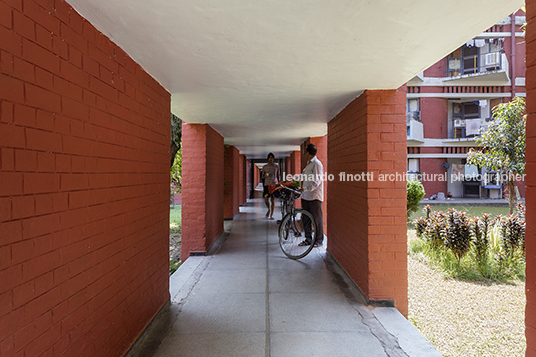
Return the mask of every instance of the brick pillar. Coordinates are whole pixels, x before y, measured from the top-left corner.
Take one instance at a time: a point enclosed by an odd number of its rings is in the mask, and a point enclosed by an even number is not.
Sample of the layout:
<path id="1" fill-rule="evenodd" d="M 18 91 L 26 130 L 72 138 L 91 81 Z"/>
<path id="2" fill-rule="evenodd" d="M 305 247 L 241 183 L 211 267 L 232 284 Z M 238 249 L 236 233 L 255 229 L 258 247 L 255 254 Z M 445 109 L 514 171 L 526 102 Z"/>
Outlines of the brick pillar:
<path id="1" fill-rule="evenodd" d="M 282 169 L 281 180 L 286 180 L 288 174 L 290 174 L 291 167 L 290 164 L 291 164 L 290 160 L 290 156 L 288 156 L 284 158 L 284 166 Z"/>
<path id="2" fill-rule="evenodd" d="M 224 167 L 224 219 L 232 219 L 239 212 L 239 201 L 240 173 L 239 168 L 240 164 L 239 157 L 239 152 L 237 148 L 233 146 L 225 146 Z"/>
<path id="3" fill-rule="evenodd" d="M 322 162 L 325 175 L 329 174 L 328 170 L 327 149 L 327 135 L 320 137 L 311 137 L 306 140 L 302 145 L 301 162 L 302 170 L 306 167 L 307 161 L 305 157 L 305 149 L 310 143 L 314 144 L 317 148 L 317 158 Z M 324 181 L 324 200 L 322 205 L 324 228 L 324 233 L 327 237 L 327 191 L 328 181 Z"/>
<path id="4" fill-rule="evenodd" d="M 254 169 L 254 188 L 256 188 L 259 183 L 260 182 L 261 182 L 260 174 L 260 170 L 259 169 L 255 164 Z"/>
<path id="5" fill-rule="evenodd" d="M 525 323 L 526 327 L 525 332 L 527 345 L 526 356 L 536 356 L 536 239 L 536 208 L 533 204 L 536 200 L 536 156 L 527 154 L 526 157 L 526 233 L 526 300 Z M 536 0 L 526 0 L 527 18 L 528 25 L 526 35 L 527 56 L 526 61 L 527 69 L 526 73 L 527 111 L 528 116 L 526 130 L 526 153 L 533 153 L 536 148 L 536 59 L 535 51 L 536 47 L 536 27 L 534 23 L 536 20 Z"/>
<path id="6" fill-rule="evenodd" d="M 243 205 L 245 203 L 247 195 L 247 189 L 246 184 L 247 180 L 246 175 L 246 162 L 245 157 L 243 154 L 239 154 L 238 163 L 239 166 L 238 171 L 239 176 L 238 187 L 239 194 L 238 201 L 239 205 Z"/>
<path id="7" fill-rule="evenodd" d="M 183 123 L 182 146 L 183 154 L 182 165 L 182 239 L 181 258 L 184 262 L 190 254 L 201 254 L 207 251 L 223 229 L 224 151 L 223 137 L 207 124 L 189 124 Z"/>
<path id="8" fill-rule="evenodd" d="M 395 307 L 406 316 L 408 307 L 407 290 L 406 184 L 404 180 L 381 179 L 380 174 L 404 175 L 406 171 L 406 130 L 405 107 L 406 103 L 405 88 L 398 90 L 374 91 L 366 91 L 328 123 L 328 157 L 330 173 L 334 174 L 335 180 L 329 183 L 327 192 L 329 199 L 327 214 L 329 223 L 327 231 L 329 252 L 350 276 L 367 299 L 371 301 L 394 302 Z M 342 180 L 338 173 L 351 174 L 355 181 Z"/>
<path id="9" fill-rule="evenodd" d="M 289 172 L 293 175 L 302 173 L 301 172 L 301 155 L 300 151 L 295 151 L 291 153 L 290 158 L 290 168 Z"/>

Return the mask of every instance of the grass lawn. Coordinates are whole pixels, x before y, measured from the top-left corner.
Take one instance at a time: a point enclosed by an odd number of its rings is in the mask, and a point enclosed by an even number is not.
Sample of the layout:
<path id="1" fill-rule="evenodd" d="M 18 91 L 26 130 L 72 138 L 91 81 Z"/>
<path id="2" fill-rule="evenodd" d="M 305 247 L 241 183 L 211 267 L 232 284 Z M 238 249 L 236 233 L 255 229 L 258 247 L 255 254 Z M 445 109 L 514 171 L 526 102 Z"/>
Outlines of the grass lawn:
<path id="1" fill-rule="evenodd" d="M 173 207 L 175 208 L 170 208 L 170 233 L 177 233 L 180 231 L 181 221 L 181 205 L 177 205 Z"/>

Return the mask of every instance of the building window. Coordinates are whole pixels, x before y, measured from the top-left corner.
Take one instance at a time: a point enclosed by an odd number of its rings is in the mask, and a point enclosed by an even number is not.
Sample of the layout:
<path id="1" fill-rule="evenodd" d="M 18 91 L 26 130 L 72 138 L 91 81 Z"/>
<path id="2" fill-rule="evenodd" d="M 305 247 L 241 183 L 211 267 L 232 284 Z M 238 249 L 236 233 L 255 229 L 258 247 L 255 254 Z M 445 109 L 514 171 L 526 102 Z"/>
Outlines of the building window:
<path id="1" fill-rule="evenodd" d="M 421 121 L 420 115 L 419 104 L 419 99 L 408 99 L 407 102 L 407 118 L 408 122 L 412 119 L 419 121 Z"/>
<path id="2" fill-rule="evenodd" d="M 478 134 L 480 127 L 480 106 L 478 100 L 477 102 L 453 103 L 452 111 L 453 115 L 453 138 L 461 138 L 472 137 Z"/>
<path id="3" fill-rule="evenodd" d="M 503 39 L 475 39 L 470 41 L 462 47 L 450 54 L 447 58 L 447 77 L 457 76 L 461 75 L 481 73 L 502 69 Z"/>

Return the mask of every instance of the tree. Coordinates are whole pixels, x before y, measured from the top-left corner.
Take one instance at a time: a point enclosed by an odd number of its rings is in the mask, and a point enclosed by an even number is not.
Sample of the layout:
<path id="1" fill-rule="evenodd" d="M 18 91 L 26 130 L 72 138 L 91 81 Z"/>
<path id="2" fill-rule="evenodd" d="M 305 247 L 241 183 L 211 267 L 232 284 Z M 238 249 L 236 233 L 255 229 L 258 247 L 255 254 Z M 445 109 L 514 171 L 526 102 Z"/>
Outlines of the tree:
<path id="1" fill-rule="evenodd" d="M 181 192 L 182 167 L 182 149 L 180 148 L 177 153 L 174 159 L 174 162 L 170 170 L 171 178 L 171 183 L 173 184 L 174 188 L 174 193 L 178 193 Z"/>
<path id="2" fill-rule="evenodd" d="M 172 167 L 174 163 L 176 155 L 181 148 L 182 128 L 182 120 L 173 114 L 171 114 L 171 146 L 170 151 L 171 155 L 170 160 L 170 167 Z"/>
<path id="3" fill-rule="evenodd" d="M 181 192 L 182 164 L 182 152 L 181 148 L 182 140 L 182 120 L 175 115 L 171 114 L 171 146 L 170 150 L 171 156 L 171 161 L 170 170 L 171 182 L 174 186 L 174 192 Z"/>
<path id="4" fill-rule="evenodd" d="M 510 213 L 513 213 L 516 198 L 515 193 L 515 180 L 518 175 L 525 175 L 525 148 L 526 144 L 525 135 L 526 118 L 525 107 L 525 100 L 521 97 L 516 97 L 510 102 L 497 105 L 493 110 L 493 120 L 489 125 L 487 130 L 482 131 L 477 143 L 482 149 L 477 150 L 473 149 L 469 150 L 467 163 L 476 165 L 480 167 L 486 166 L 489 170 L 500 171 L 503 177 L 506 177 L 509 191 L 509 203 Z"/>

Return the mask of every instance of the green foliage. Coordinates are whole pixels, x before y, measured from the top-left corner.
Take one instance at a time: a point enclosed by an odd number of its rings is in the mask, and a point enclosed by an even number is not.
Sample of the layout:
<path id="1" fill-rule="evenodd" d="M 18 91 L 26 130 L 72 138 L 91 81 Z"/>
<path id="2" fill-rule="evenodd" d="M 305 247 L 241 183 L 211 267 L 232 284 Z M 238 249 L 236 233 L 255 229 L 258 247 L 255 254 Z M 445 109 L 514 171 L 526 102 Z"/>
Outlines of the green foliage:
<path id="1" fill-rule="evenodd" d="M 180 193 L 181 191 L 182 167 L 182 148 L 179 148 L 179 149 L 176 155 L 172 166 L 170 170 L 170 174 L 171 182 L 173 189 L 175 193 Z"/>
<path id="2" fill-rule="evenodd" d="M 503 281 L 513 279 L 524 279 L 525 257 L 524 243 L 525 223 L 523 213 L 525 208 L 520 203 L 517 215 L 510 215 L 504 218 L 499 214 L 493 221 L 488 213 L 481 216 L 470 218 L 463 212 L 451 209 L 447 215 L 442 212 L 431 212 L 429 206 L 425 207 L 426 217 L 418 217 L 413 223 L 416 229 L 418 240 L 410 242 L 410 252 L 426 259 L 441 268 L 449 275 L 453 277 L 474 280 L 486 280 Z"/>
<path id="3" fill-rule="evenodd" d="M 171 155 L 170 176 L 172 188 L 174 191 L 174 193 L 181 193 L 182 163 L 182 120 L 175 115 L 171 114 L 171 131 L 170 135 L 171 143 L 170 151 Z"/>
<path id="4" fill-rule="evenodd" d="M 419 209 L 419 204 L 423 197 L 424 197 L 425 193 L 424 187 L 421 182 L 408 180 L 407 183 L 407 213 L 408 219 L 411 214 Z"/>
<path id="5" fill-rule="evenodd" d="M 170 147 L 170 167 L 172 167 L 174 163 L 176 154 L 180 150 L 181 146 L 182 136 L 182 120 L 173 114 L 171 114 L 171 118 Z"/>
<path id="6" fill-rule="evenodd" d="M 510 102 L 497 105 L 493 110 L 493 120 L 489 125 L 487 130 L 483 131 L 477 140 L 477 144 L 484 149 L 479 151 L 471 150 L 468 156 L 468 163 L 476 165 L 480 167 L 485 166 L 492 170 L 505 172 L 515 174 L 525 174 L 525 148 L 526 144 L 525 135 L 526 118 L 525 109 L 525 100 L 521 97 L 516 97 Z"/>
<path id="7" fill-rule="evenodd" d="M 482 131 L 476 143 L 483 149 L 477 150 L 471 149 L 468 154 L 467 163 L 482 167 L 486 167 L 491 170 L 498 171 L 508 175 L 508 185 L 510 196 L 510 213 L 512 213 L 514 204 L 515 197 L 514 190 L 515 190 L 514 181 L 515 175 L 520 174 L 521 175 L 525 174 L 526 121 L 525 106 L 525 99 L 522 97 L 515 97 L 512 101 L 497 105 L 493 110 L 493 120 L 489 125 L 487 130 Z"/>

